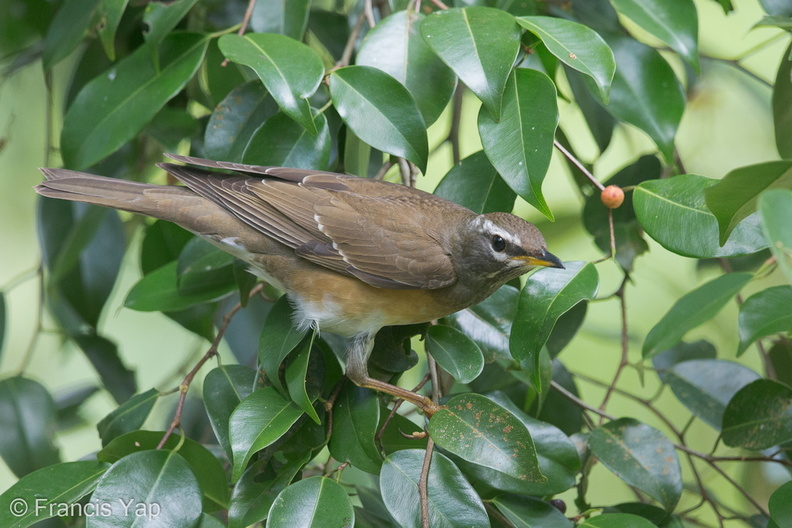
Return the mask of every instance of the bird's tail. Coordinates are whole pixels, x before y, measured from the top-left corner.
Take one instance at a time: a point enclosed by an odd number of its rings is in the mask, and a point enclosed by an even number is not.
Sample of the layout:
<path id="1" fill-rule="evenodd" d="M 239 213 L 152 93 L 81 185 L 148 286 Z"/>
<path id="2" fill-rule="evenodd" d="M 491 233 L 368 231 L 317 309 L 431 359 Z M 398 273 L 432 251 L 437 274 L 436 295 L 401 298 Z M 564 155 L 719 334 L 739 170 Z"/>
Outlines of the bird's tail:
<path id="1" fill-rule="evenodd" d="M 100 176 L 64 169 L 40 168 L 46 180 L 34 187 L 35 191 L 43 196 L 110 207 L 172 221 L 177 219 L 172 217 L 179 209 L 175 204 L 182 205 L 185 200 L 204 201 L 184 187 L 156 185 Z"/>

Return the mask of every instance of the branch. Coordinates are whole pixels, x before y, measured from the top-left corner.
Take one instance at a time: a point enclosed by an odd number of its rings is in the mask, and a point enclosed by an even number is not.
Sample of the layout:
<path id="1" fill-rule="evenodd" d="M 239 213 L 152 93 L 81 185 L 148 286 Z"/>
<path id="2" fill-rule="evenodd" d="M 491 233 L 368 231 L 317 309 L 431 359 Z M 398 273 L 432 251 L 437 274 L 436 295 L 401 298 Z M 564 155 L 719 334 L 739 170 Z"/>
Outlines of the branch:
<path id="1" fill-rule="evenodd" d="M 554 139 L 554 146 L 572 163 L 591 181 L 591 183 L 601 191 L 605 188 L 603 184 L 599 182 L 589 170 L 572 154 L 561 144 L 558 140 Z"/>

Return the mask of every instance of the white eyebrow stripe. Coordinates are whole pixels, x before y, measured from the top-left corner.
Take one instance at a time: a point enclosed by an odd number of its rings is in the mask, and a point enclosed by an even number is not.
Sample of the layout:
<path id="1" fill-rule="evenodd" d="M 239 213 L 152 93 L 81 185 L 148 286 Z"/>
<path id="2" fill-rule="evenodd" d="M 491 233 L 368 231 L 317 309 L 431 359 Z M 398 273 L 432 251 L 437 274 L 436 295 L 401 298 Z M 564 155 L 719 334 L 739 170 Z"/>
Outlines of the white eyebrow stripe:
<path id="1" fill-rule="evenodd" d="M 484 231 L 491 234 L 497 234 L 501 236 L 512 245 L 519 247 L 522 245 L 521 239 L 514 234 L 498 226 L 488 219 L 487 218 L 479 217 L 478 221 Z"/>

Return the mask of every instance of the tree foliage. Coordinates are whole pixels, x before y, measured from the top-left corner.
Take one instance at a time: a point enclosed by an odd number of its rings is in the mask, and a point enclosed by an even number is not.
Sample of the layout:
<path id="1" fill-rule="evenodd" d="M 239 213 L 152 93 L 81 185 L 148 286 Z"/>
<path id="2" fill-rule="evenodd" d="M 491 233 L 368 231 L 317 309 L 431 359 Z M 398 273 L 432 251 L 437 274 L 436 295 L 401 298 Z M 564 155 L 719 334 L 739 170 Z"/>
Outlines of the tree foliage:
<path id="1" fill-rule="evenodd" d="M 51 517 L 53 525 L 206 527 L 357 526 L 673 527 L 695 525 L 790 526 L 791 485 L 748 486 L 730 473 L 735 464 L 773 466 L 789 480 L 792 421 L 792 45 L 779 58 L 777 76 L 763 96 L 773 115 L 777 157 L 760 163 L 732 166 L 723 179 L 686 172 L 676 133 L 702 73 L 723 61 L 746 77 L 753 74 L 738 62 L 714 59 L 698 50 L 698 11 L 705 2 L 733 11 L 731 0 L 455 1 L 300 0 L 131 2 L 124 0 L 8 0 L 0 10 L 7 76 L 34 63 L 50 78 L 65 67 L 70 77 L 58 143 L 64 168 L 148 181 L 162 176 L 152 168 L 165 150 L 230 161 L 342 172 L 415 184 L 439 156 L 454 161 L 434 192 L 480 212 L 513 209 L 519 197 L 547 219 L 570 218 L 586 227 L 579 237 L 598 246 L 602 260 L 568 262 L 566 270 L 543 269 L 503 288 L 480 304 L 430 325 L 383 329 L 378 337 L 369 369 L 396 383 L 418 363 L 427 395 L 440 398 L 444 407 L 429 419 L 376 393 L 355 387 L 342 376 L 343 340 L 292 328 L 290 306 L 272 287 L 259 285 L 236 259 L 171 224 L 132 218 L 114 211 L 42 198 L 37 212 L 45 305 L 64 337 L 74 342 L 94 367 L 100 384 L 57 401 L 30 370 L 0 379 L 0 455 L 20 480 L 0 496 L 0 525 L 21 528 Z M 142 277 L 126 294 L 127 309 L 160 312 L 207 342 L 205 356 L 193 365 L 178 388 L 139 386 L 129 361 L 103 332 L 102 319 L 133 230 L 143 238 L 137 249 Z M 635 268 L 665 251 L 698 261 L 702 284 L 679 294 L 671 309 L 651 312 L 655 326 L 643 336 L 631 331 L 628 299 Z M 98 390 L 108 391 L 118 406 L 95 425 L 103 448 L 79 461 L 65 460 L 56 443 L 57 427 Z M 618 305 L 607 339 L 608 360 L 619 365 L 610 379 L 600 380 L 564 361 L 586 319 L 610 303 Z M 726 347 L 685 337 L 736 302 L 739 340 Z M 562 216 L 542 189 L 546 179 L 570 179 L 561 171 L 548 171 L 554 154 L 565 161 L 579 205 Z M 756 22 L 789 44 L 792 12 L 784 1 L 761 0 L 766 16 Z M 591 500 L 593 472 L 600 465 L 632 491 L 634 499 Z M 615 133 L 639 129 L 654 145 L 637 158 L 613 147 Z M 643 397 L 623 387 L 626 372 L 660 383 L 657 396 Z M 691 447 L 689 428 L 699 420 L 718 434 L 704 452 Z M 593 165 L 604 155 L 620 156 L 620 170 L 596 180 Z M 588 130 L 565 126 L 559 105 L 579 111 Z M 151 411 L 165 405 L 172 420 L 151 431 Z M 213 362 L 223 337 L 239 364 Z M 615 399 L 635 401 L 641 413 L 613 414 Z M 599 200 L 605 183 L 624 190 L 616 203 Z M 603 291 L 605 269 L 620 275 L 616 292 Z M 660 398 L 674 397 L 687 411 L 672 415 Z M 0 347 L 6 325 L 6 303 L 0 290 Z M 582 152 L 580 136 L 598 147 L 593 155 Z M 188 395 L 202 410 L 187 420 Z M 735 361 L 756 357 L 761 371 Z M 191 384 L 200 371 L 203 390 Z"/>

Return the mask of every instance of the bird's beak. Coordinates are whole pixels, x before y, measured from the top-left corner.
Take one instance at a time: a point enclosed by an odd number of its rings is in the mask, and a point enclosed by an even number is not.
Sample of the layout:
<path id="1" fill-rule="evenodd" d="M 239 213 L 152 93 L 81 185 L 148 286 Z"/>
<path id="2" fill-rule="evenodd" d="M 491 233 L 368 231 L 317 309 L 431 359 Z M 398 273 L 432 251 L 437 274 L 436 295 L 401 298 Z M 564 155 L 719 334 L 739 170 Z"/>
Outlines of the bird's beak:
<path id="1" fill-rule="evenodd" d="M 546 250 L 544 250 L 540 258 L 530 256 L 518 257 L 529 265 L 534 266 L 540 266 L 565 269 L 565 267 L 560 259 Z"/>

